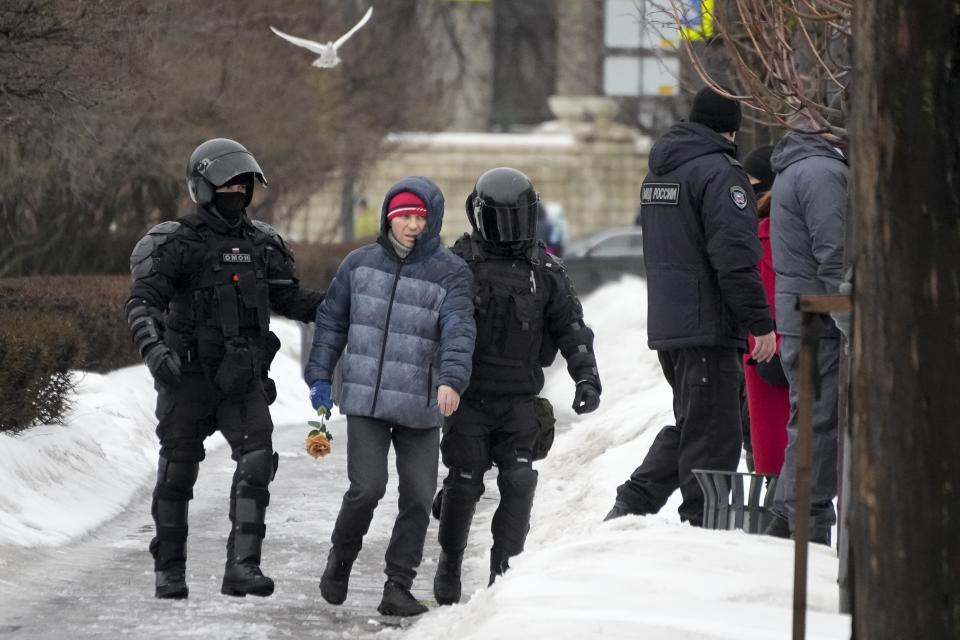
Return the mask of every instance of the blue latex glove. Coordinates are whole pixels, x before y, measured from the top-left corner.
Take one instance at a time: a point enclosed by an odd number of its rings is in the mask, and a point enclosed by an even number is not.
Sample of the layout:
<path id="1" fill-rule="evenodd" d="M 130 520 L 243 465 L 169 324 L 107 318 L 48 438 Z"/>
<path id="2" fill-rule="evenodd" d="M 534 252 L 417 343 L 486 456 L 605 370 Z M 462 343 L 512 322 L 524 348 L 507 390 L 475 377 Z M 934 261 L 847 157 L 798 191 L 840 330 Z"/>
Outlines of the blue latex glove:
<path id="1" fill-rule="evenodd" d="M 310 388 L 310 399 L 312 405 L 319 415 L 323 415 L 328 418 L 330 417 L 333 404 L 331 396 L 331 385 L 330 381 L 324 380 L 318 380 L 313 383 Z"/>

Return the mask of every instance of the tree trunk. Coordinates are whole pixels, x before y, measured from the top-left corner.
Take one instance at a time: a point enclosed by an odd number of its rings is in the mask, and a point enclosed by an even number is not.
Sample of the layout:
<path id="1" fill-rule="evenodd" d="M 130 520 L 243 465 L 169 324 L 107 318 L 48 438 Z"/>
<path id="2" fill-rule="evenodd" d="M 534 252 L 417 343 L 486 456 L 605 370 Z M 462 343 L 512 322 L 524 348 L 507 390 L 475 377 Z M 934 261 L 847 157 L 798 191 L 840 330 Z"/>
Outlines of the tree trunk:
<path id="1" fill-rule="evenodd" d="M 852 416 L 853 494 L 850 514 L 855 583 L 854 634 L 859 639 L 960 638 L 960 327 L 960 0 L 855 0 L 854 59 L 851 123 L 852 206 L 849 256 L 855 268 Z"/>

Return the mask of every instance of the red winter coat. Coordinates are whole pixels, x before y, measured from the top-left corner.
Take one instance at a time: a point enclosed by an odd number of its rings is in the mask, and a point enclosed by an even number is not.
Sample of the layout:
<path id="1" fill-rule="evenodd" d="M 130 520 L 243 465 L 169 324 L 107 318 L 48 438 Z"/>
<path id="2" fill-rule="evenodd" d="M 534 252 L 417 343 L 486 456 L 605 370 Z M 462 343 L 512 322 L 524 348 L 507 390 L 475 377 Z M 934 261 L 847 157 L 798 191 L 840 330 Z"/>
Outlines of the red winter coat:
<path id="1" fill-rule="evenodd" d="M 749 364 L 749 353 L 754 345 L 753 336 L 748 336 L 749 348 L 745 358 L 745 375 L 755 469 L 757 473 L 779 474 L 783 464 L 787 438 L 786 426 L 789 416 L 789 388 L 770 385 L 758 375 L 755 364 Z M 758 226 L 758 233 L 763 252 L 762 258 L 758 266 L 772 316 L 774 313 L 775 275 L 772 263 L 770 236 L 770 218 L 762 218 Z M 779 333 L 777 339 L 779 349 Z"/>

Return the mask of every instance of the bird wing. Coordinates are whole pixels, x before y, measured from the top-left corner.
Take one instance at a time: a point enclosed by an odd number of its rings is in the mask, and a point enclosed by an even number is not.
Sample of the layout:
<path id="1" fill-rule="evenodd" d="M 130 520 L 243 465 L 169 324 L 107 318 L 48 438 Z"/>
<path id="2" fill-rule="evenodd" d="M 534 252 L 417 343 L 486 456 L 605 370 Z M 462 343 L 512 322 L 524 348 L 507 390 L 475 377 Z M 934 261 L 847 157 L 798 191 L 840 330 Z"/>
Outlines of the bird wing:
<path id="1" fill-rule="evenodd" d="M 356 25 L 350 30 L 334 42 L 334 47 L 338 48 L 358 30 L 367 23 L 372 15 L 373 7 L 370 7 L 368 10 Z"/>
<path id="2" fill-rule="evenodd" d="M 270 25 L 270 29 L 277 35 L 293 44 L 307 49 L 316 54 L 321 55 L 327 51 L 328 47 L 327 45 L 306 39 L 295 37 L 280 31 Z"/>

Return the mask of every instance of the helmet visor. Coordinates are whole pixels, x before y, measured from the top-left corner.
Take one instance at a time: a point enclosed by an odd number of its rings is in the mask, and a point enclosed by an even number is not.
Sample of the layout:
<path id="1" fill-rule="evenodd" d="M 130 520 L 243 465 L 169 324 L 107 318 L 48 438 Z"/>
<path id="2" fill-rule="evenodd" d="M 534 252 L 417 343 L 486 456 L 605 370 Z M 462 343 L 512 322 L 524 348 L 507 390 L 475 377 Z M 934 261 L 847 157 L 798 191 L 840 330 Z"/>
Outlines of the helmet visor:
<path id="1" fill-rule="evenodd" d="M 538 207 L 538 201 L 516 207 L 493 206 L 485 203 L 478 197 L 475 202 L 474 211 L 477 229 L 485 239 L 491 242 L 511 242 L 535 239 L 536 235 L 536 226 Z"/>
<path id="2" fill-rule="evenodd" d="M 266 187 L 267 181 L 260 167 L 252 155 L 245 151 L 236 151 L 208 160 L 203 160 L 197 170 L 200 175 L 216 187 L 222 186 L 235 176 L 245 173 L 254 173 L 261 183 Z"/>

